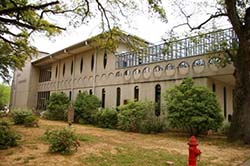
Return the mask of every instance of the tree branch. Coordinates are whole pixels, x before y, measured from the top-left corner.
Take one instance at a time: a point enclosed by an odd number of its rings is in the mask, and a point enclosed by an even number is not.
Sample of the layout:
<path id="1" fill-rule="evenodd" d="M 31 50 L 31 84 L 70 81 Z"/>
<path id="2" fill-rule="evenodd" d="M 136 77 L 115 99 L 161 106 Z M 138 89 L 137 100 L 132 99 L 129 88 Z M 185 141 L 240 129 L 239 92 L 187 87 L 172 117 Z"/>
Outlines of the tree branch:
<path id="1" fill-rule="evenodd" d="M 236 3 L 236 1 L 234 0 L 225 0 L 226 9 L 228 14 L 229 19 L 233 27 L 233 28 L 237 35 L 240 41 L 244 36 L 242 33 L 242 30 L 243 26 L 242 22 L 241 22 L 237 12 Z"/>
<path id="2" fill-rule="evenodd" d="M 54 1 L 52 2 L 43 4 L 35 6 L 31 5 L 29 5 L 18 7 L 14 7 L 0 10 L 0 15 L 5 15 L 17 12 L 20 12 L 30 10 L 38 10 L 43 9 L 49 6 L 53 6 L 54 5 L 59 4 L 59 1 Z"/>

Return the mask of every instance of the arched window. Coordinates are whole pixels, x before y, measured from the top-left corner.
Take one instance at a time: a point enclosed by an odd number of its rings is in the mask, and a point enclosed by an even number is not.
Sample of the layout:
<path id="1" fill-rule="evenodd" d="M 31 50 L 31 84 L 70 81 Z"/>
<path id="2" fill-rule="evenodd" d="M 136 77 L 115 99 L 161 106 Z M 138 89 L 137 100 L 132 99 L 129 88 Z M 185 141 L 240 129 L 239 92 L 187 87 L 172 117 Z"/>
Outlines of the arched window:
<path id="1" fill-rule="evenodd" d="M 94 67 L 94 55 L 92 55 L 91 62 L 91 71 L 93 71 Z"/>
<path id="2" fill-rule="evenodd" d="M 80 73 L 82 73 L 83 69 L 83 58 L 81 58 L 80 65 Z"/>
<path id="3" fill-rule="evenodd" d="M 158 83 L 155 87 L 155 115 L 158 116 L 160 115 L 161 109 L 161 87 Z"/>
<path id="4" fill-rule="evenodd" d="M 56 66 L 55 77 L 56 78 L 57 78 L 58 70 L 58 66 Z"/>
<path id="5" fill-rule="evenodd" d="M 64 73 L 62 73 L 64 77 L 65 73 L 65 62 L 63 65 L 63 71 L 62 72 Z"/>
<path id="6" fill-rule="evenodd" d="M 103 87 L 102 92 L 102 108 L 105 108 L 105 89 Z"/>
<path id="7" fill-rule="evenodd" d="M 216 86 L 214 82 L 212 85 L 212 91 L 215 92 L 216 92 Z"/>
<path id="8" fill-rule="evenodd" d="M 73 66 L 74 68 L 73 64 L 74 65 L 72 60 L 71 65 L 71 76 L 73 73 Z"/>
<path id="9" fill-rule="evenodd" d="M 140 87 L 136 86 L 134 88 L 134 99 L 135 101 L 139 101 L 139 88 Z"/>
<path id="10" fill-rule="evenodd" d="M 92 89 L 89 90 L 89 95 L 92 95 L 93 93 Z"/>
<path id="11" fill-rule="evenodd" d="M 227 115 L 227 94 L 226 87 L 223 88 L 224 104 L 224 116 L 226 119 Z"/>
<path id="12" fill-rule="evenodd" d="M 103 58 L 103 64 L 105 70 L 107 63 L 107 53 L 105 51 Z"/>
<path id="13" fill-rule="evenodd" d="M 121 88 L 119 86 L 117 89 L 116 102 L 116 106 L 120 106 L 121 94 Z"/>
<path id="14" fill-rule="evenodd" d="M 71 101 L 72 97 L 72 91 L 69 91 L 69 98 Z"/>

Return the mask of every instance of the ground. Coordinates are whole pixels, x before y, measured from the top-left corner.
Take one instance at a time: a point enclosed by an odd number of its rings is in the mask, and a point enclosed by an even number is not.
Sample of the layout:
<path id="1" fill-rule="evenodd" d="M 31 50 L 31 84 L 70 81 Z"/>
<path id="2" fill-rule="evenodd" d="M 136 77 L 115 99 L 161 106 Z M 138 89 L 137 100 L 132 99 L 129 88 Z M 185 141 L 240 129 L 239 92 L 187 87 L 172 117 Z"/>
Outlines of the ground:
<path id="1" fill-rule="evenodd" d="M 116 130 L 104 129 L 83 125 L 74 124 L 73 128 L 81 137 L 81 146 L 79 147 L 77 152 L 70 155 L 52 154 L 48 152 L 48 144 L 43 141 L 42 136 L 47 129 L 67 127 L 67 123 L 55 121 L 40 120 L 39 122 L 40 128 L 29 128 L 21 126 L 14 126 L 14 129 L 22 135 L 22 139 L 19 146 L 5 150 L 0 150 L 0 166 L 21 166 L 25 165 L 40 166 L 106 166 L 166 166 L 169 161 L 174 162 L 174 166 L 185 166 L 187 161 L 188 149 L 188 136 L 179 133 L 169 132 L 162 134 L 143 134 L 124 132 Z M 199 160 L 199 166 L 211 165 L 212 166 L 235 166 L 240 165 L 245 161 L 250 158 L 250 150 L 249 146 L 241 145 L 237 143 L 232 144 L 227 142 L 225 137 L 210 136 L 203 138 L 198 138 L 199 142 L 199 147 L 202 151 L 202 155 Z"/>

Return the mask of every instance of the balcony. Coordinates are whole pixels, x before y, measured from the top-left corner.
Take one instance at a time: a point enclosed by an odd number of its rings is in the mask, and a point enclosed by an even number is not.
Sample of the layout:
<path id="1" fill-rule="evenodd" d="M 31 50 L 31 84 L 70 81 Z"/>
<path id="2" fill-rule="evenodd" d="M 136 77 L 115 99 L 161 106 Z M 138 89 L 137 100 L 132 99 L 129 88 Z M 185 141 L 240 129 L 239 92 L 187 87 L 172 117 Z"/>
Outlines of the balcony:
<path id="1" fill-rule="evenodd" d="M 204 34 L 190 37 L 178 40 L 173 39 L 168 42 L 163 43 L 158 45 L 154 45 L 146 48 L 141 49 L 135 52 L 129 52 L 121 53 L 116 55 L 116 68 L 118 69 L 135 66 L 147 64 L 156 62 L 172 60 L 187 57 L 205 55 L 211 53 L 215 53 L 226 49 L 230 49 L 237 45 L 238 39 L 235 33 L 232 28 L 228 28 L 230 29 L 225 29 L 211 32 Z"/>

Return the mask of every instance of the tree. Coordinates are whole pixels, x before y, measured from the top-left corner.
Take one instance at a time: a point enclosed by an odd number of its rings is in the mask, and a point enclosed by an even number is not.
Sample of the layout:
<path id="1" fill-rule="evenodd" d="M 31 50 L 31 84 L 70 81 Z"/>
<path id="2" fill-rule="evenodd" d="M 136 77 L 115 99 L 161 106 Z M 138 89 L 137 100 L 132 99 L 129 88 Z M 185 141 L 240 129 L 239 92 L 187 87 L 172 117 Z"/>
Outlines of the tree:
<path id="1" fill-rule="evenodd" d="M 96 0 L 92 1 L 86 0 L 58 1 L 60 0 L 34 1 L 32 2 L 28 0 L 1 0 L 0 5 L 0 77 L 7 81 L 10 79 L 9 69 L 17 69 L 21 70 L 28 57 L 32 58 L 37 53 L 37 49 L 29 42 L 33 34 L 41 34 L 49 37 L 60 34 L 68 25 L 62 25 L 54 20 L 68 20 L 69 25 L 76 27 L 82 24 L 87 24 L 91 22 L 94 17 L 100 19 L 101 26 L 103 30 L 107 27 L 110 31 L 113 25 L 119 25 L 119 20 L 118 15 L 127 18 L 130 12 L 138 9 L 134 0 L 129 0 L 125 1 L 119 0 L 108 0 L 104 1 Z M 146 0 L 147 3 L 151 11 L 158 13 L 161 18 L 166 18 L 166 14 L 161 6 L 160 0 Z M 111 32 L 109 36 L 106 40 L 112 39 Z"/>
<path id="2" fill-rule="evenodd" d="M 234 50 L 225 48 L 224 52 L 226 58 L 221 61 L 224 62 L 229 62 L 228 59 L 232 62 L 235 68 L 234 74 L 235 80 L 234 94 L 233 101 L 233 114 L 232 121 L 229 134 L 229 139 L 233 140 L 242 139 L 246 144 L 250 144 L 250 94 L 250 83 L 249 85 L 250 77 L 249 75 L 250 71 L 250 6 L 250 1 L 246 0 L 217 0 L 217 4 L 215 7 L 215 11 L 209 15 L 207 19 L 204 19 L 201 23 L 197 25 L 193 25 L 191 22 L 192 14 L 188 14 L 185 10 L 185 8 L 178 5 L 180 12 L 185 19 L 185 22 L 174 27 L 175 28 L 182 26 L 187 26 L 191 31 L 195 30 L 199 30 L 212 21 L 224 17 L 228 19 L 231 24 L 233 29 L 238 37 L 238 42 L 237 46 Z M 207 2 L 206 6 L 207 8 L 209 4 Z"/>
<path id="3" fill-rule="evenodd" d="M 2 84 L 0 84 L 0 109 L 1 111 L 4 107 L 4 106 L 9 104 L 10 96 L 10 87 L 6 85 Z"/>
<path id="4" fill-rule="evenodd" d="M 165 98 L 167 106 L 168 115 L 167 119 L 168 119 L 171 126 L 176 128 L 185 129 L 192 135 L 198 135 L 202 132 L 205 132 L 211 129 L 216 131 L 222 124 L 223 120 L 222 111 L 214 93 L 209 90 L 208 88 L 200 86 L 195 86 L 193 81 L 191 78 L 183 79 L 183 82 L 178 86 L 176 86 L 172 89 L 167 90 L 165 94 Z"/>

